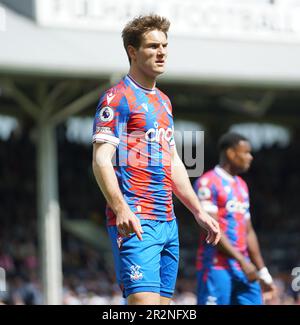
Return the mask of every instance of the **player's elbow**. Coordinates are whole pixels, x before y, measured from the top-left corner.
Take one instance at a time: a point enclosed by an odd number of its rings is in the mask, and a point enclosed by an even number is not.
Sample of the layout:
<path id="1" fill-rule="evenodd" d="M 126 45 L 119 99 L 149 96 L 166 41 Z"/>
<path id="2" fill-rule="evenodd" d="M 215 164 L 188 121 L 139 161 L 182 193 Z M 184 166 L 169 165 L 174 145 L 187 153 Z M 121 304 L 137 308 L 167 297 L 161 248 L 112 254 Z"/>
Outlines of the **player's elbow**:
<path id="1" fill-rule="evenodd" d="M 94 173 L 94 175 L 96 171 L 100 169 L 104 166 L 108 164 L 108 162 L 106 158 L 100 155 L 93 155 L 92 164 L 92 168 Z"/>
<path id="2" fill-rule="evenodd" d="M 92 169 L 95 176 L 96 171 L 98 167 L 95 157 L 93 157 L 92 162 Z"/>
<path id="3" fill-rule="evenodd" d="M 93 154 L 92 163 L 92 167 L 94 175 L 96 175 L 102 163 L 101 160 L 101 155 L 97 154 L 97 151 L 94 150 Z"/>
<path id="4" fill-rule="evenodd" d="M 111 166 L 112 164 L 111 158 L 109 154 L 105 153 L 104 153 L 99 150 L 100 151 L 94 151 L 92 161 L 92 167 L 95 174 L 95 171 L 100 169 L 103 167 Z"/>

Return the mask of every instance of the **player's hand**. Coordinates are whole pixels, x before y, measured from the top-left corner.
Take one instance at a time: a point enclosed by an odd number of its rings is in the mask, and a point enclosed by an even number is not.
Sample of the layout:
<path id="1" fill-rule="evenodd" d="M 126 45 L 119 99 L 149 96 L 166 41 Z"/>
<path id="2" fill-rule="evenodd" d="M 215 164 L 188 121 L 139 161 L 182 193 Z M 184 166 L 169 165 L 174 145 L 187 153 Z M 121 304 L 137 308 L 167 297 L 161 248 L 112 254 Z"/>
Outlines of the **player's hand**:
<path id="1" fill-rule="evenodd" d="M 197 221 L 200 226 L 204 228 L 207 232 L 206 242 L 213 245 L 217 245 L 221 237 L 221 232 L 219 227 L 219 223 L 212 217 L 209 215 L 204 211 L 202 211 L 201 215 L 197 215 L 195 216 Z"/>
<path id="2" fill-rule="evenodd" d="M 278 294 L 277 289 L 274 283 L 273 282 L 270 284 L 265 283 L 263 280 L 260 280 L 260 285 L 262 290 L 263 296 L 263 300 L 265 304 L 267 304 L 278 297 Z"/>
<path id="3" fill-rule="evenodd" d="M 276 294 L 277 289 L 276 288 L 275 284 L 273 282 L 269 284 L 264 282 L 265 281 L 261 280 L 259 281 L 263 292 L 266 293 L 270 293 L 272 295 Z"/>
<path id="4" fill-rule="evenodd" d="M 277 290 L 272 278 L 266 266 L 263 266 L 257 273 L 259 278 L 260 284 L 263 294 L 264 301 L 269 301 L 274 299 L 277 295 Z"/>
<path id="5" fill-rule="evenodd" d="M 116 225 L 119 233 L 122 237 L 130 237 L 131 233 L 135 233 L 140 241 L 141 239 L 142 241 L 142 235 L 143 231 L 140 222 L 139 218 L 129 209 L 125 209 L 127 210 L 123 211 L 117 215 L 116 221 Z"/>
<path id="6" fill-rule="evenodd" d="M 254 282 L 254 281 L 258 280 L 257 270 L 254 264 L 244 259 L 240 263 L 242 270 L 245 274 L 250 282 Z"/>

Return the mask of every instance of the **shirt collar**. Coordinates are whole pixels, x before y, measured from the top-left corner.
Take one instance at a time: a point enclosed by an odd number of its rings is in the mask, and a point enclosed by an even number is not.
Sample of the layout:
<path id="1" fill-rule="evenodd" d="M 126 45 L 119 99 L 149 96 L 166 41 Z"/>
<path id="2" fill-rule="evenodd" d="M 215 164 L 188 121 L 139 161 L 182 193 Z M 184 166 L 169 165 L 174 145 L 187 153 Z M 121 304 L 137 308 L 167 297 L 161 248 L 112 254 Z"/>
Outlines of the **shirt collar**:
<path id="1" fill-rule="evenodd" d="M 214 167 L 214 169 L 217 174 L 223 178 L 230 182 L 235 182 L 235 178 L 224 169 L 218 165 Z"/>
<path id="2" fill-rule="evenodd" d="M 129 74 L 125 76 L 125 80 L 126 80 L 132 85 L 136 88 L 141 89 L 143 91 L 147 93 L 154 94 L 156 93 L 156 89 L 155 87 L 151 89 L 152 88 L 148 88 L 144 87 L 136 81 L 129 75 Z"/>

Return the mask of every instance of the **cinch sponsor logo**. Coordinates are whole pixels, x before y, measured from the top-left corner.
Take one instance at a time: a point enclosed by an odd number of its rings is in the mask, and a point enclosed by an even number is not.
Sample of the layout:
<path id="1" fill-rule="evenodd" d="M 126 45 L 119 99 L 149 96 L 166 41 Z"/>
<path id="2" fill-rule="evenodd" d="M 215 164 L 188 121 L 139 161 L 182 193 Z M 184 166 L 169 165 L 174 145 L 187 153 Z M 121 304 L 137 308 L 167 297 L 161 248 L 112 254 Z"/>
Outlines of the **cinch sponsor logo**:
<path id="1" fill-rule="evenodd" d="M 249 203 L 247 202 L 240 202 L 236 200 L 229 200 L 226 204 L 226 208 L 228 211 L 229 212 L 234 213 L 238 213 L 245 214 L 249 208 Z"/>
<path id="2" fill-rule="evenodd" d="M 145 138 L 147 141 L 154 142 L 161 142 L 159 141 L 165 140 L 169 143 L 173 136 L 173 134 L 174 132 L 172 128 L 168 128 L 166 129 L 162 128 L 158 128 L 158 124 L 156 121 L 154 124 L 154 128 L 150 128 L 145 134 Z"/>

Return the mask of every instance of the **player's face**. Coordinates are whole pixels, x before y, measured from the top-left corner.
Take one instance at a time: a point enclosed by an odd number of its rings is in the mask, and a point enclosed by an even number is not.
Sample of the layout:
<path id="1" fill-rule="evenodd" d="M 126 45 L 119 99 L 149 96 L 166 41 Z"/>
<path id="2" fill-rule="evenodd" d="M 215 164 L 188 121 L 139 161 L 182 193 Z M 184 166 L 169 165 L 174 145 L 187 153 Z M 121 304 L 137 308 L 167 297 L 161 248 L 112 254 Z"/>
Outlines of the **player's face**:
<path id="1" fill-rule="evenodd" d="M 164 32 L 156 30 L 152 30 L 144 34 L 142 38 L 141 45 L 135 52 L 135 58 L 134 56 L 135 63 L 140 72 L 141 72 L 148 77 L 154 78 L 161 74 L 165 71 L 165 66 L 167 55 L 167 38 Z"/>
<path id="2" fill-rule="evenodd" d="M 251 163 L 253 159 L 253 157 L 251 153 L 251 146 L 249 142 L 247 141 L 241 141 L 234 147 L 233 151 L 234 153 L 232 156 L 231 162 L 234 167 L 238 172 L 238 173 L 245 172 L 250 168 Z"/>

